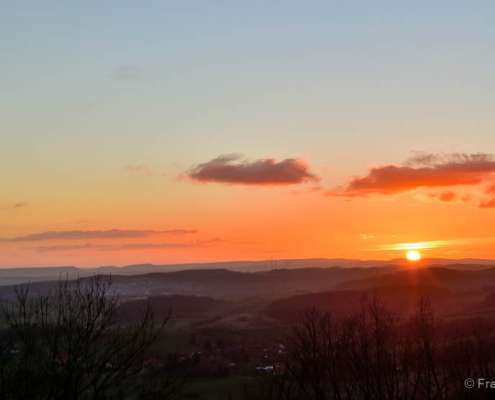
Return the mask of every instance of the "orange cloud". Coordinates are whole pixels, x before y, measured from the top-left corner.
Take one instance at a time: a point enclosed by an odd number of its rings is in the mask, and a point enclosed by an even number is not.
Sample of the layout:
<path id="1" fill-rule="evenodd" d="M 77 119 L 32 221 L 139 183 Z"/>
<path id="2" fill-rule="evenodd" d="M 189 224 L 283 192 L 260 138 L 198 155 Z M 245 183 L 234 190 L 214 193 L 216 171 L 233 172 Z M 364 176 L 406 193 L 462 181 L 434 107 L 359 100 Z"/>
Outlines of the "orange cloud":
<path id="1" fill-rule="evenodd" d="M 139 238 L 167 234 L 172 235 L 195 234 L 195 230 L 180 229 L 158 230 L 130 230 L 113 229 L 109 230 L 104 230 L 82 231 L 75 230 L 71 231 L 48 231 L 35 233 L 26 235 L 3 239 L 5 241 L 17 242 L 32 241 L 66 240 L 108 239 Z"/>
<path id="2" fill-rule="evenodd" d="M 430 197 L 435 198 L 443 202 L 451 202 L 457 199 L 457 197 L 458 197 L 456 193 L 452 191 L 443 191 L 445 192 L 438 193 L 434 193 L 429 195 Z"/>
<path id="3" fill-rule="evenodd" d="M 490 194 L 495 194 L 495 184 L 494 184 L 490 185 L 490 186 L 486 188 L 485 193 Z"/>
<path id="4" fill-rule="evenodd" d="M 494 198 L 481 202 L 479 206 L 482 208 L 495 208 L 495 198 Z"/>
<path id="5" fill-rule="evenodd" d="M 485 193 L 490 197 L 486 200 L 484 200 L 479 204 L 480 208 L 495 208 L 495 184 L 492 184 L 486 188 Z"/>
<path id="6" fill-rule="evenodd" d="M 272 159 L 263 159 L 252 161 L 242 160 L 240 155 L 223 155 L 205 163 L 200 164 L 194 167 L 187 172 L 187 176 L 193 180 L 198 182 L 211 183 L 213 182 L 218 183 L 248 185 L 285 185 L 298 184 L 310 181 L 319 181 L 318 177 L 310 172 L 306 163 L 301 160 L 292 158 L 279 161 Z"/>
<path id="7" fill-rule="evenodd" d="M 492 155 L 479 153 L 480 154 L 420 154 L 408 160 L 402 165 L 388 165 L 372 168 L 366 176 L 353 178 L 349 184 L 342 190 L 338 191 L 332 194 L 350 197 L 363 196 L 374 194 L 396 194 L 421 188 L 425 188 L 478 185 L 493 176 L 495 172 L 495 160 Z"/>

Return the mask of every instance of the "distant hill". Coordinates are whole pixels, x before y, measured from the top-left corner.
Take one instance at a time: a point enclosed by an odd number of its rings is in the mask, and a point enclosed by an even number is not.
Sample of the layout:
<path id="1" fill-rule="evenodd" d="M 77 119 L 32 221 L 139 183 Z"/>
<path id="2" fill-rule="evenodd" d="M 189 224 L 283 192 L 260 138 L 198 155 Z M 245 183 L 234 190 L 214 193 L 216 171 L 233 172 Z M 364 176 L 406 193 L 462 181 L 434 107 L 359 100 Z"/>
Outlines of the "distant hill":
<path id="1" fill-rule="evenodd" d="M 177 294 L 188 295 L 208 296 L 216 298 L 243 299 L 248 298 L 274 298 L 303 293 L 334 289 L 337 285 L 350 280 L 368 278 L 390 272 L 392 267 L 376 268 L 310 268 L 290 270 L 286 269 L 252 273 L 231 271 L 223 269 L 211 270 L 196 270 L 165 273 L 156 273 L 132 276 L 113 276 L 114 288 L 119 293 L 125 296 Z"/>
<path id="2" fill-rule="evenodd" d="M 153 273 L 137 275 L 112 275 L 112 291 L 125 298 L 133 298 L 170 295 L 197 296 L 206 296 L 215 298 L 228 299 L 264 298 L 271 299 L 304 293 L 331 290 L 346 281 L 370 278 L 392 271 L 396 267 L 366 268 L 321 268 L 287 269 L 248 273 L 223 269 L 201 270 L 191 270 L 163 273 Z M 32 282 L 31 290 L 35 292 L 46 293 L 55 285 L 56 281 Z M 9 297 L 14 294 L 14 286 L 0 286 L 0 296 Z"/>
<path id="3" fill-rule="evenodd" d="M 337 285 L 335 290 L 288 297 L 274 301 L 266 307 L 265 312 L 268 316 L 285 321 L 294 321 L 300 318 L 301 313 L 311 308 L 316 308 L 330 313 L 338 317 L 355 313 L 362 305 L 363 299 L 375 296 L 389 308 L 400 313 L 409 312 L 415 308 L 421 298 L 428 298 L 437 312 L 445 316 L 471 316 L 475 311 L 488 310 L 495 313 L 495 268 L 475 269 L 452 269 L 445 267 L 428 267 L 422 268 L 394 269 L 382 274 L 347 281 Z"/>
<path id="4" fill-rule="evenodd" d="M 422 298 L 427 298 L 431 303 L 434 309 L 441 315 L 463 312 L 466 306 L 475 302 L 477 297 L 473 300 L 470 295 L 456 296 L 449 289 L 429 286 L 416 286 L 400 285 L 398 286 L 378 287 L 366 290 L 340 290 L 295 296 L 274 301 L 265 308 L 264 312 L 267 316 L 286 322 L 295 322 L 300 321 L 301 315 L 311 309 L 315 309 L 330 313 L 333 317 L 340 318 L 356 314 L 362 310 L 368 300 L 376 298 L 389 309 L 400 314 L 408 314 L 413 312 Z"/>
<path id="5" fill-rule="evenodd" d="M 344 267 L 281 269 L 253 272 L 244 272 L 227 269 L 204 269 L 120 275 L 112 274 L 112 291 L 121 298 L 121 315 L 132 320 L 143 312 L 148 300 L 157 316 L 163 317 L 172 309 L 175 326 L 190 326 L 216 328 L 236 327 L 242 329 L 274 326 L 278 323 L 291 323 L 299 319 L 302 312 L 313 307 L 330 312 L 337 317 L 352 314 L 362 308 L 363 300 L 375 295 L 391 309 L 400 313 L 412 311 L 422 297 L 430 298 L 435 309 L 443 316 L 463 316 L 486 310 L 495 313 L 495 268 L 475 266 L 468 264 L 456 264 L 451 266 L 428 267 L 420 266 L 416 268 L 395 265 L 376 267 Z M 55 280 L 32 282 L 29 289 L 34 293 L 47 294 L 59 283 Z M 15 294 L 15 285 L 0 286 L 0 300 L 11 299 Z M 75 277 L 73 267 L 56 268 L 59 276 Z M 32 270 L 24 269 L 22 273 L 28 276 Z"/>
<path id="6" fill-rule="evenodd" d="M 318 259 L 293 259 L 246 261 L 240 261 L 205 263 L 171 264 L 162 265 L 144 264 L 129 265 L 120 267 L 114 266 L 103 266 L 95 268 L 81 268 L 73 266 L 48 267 L 10 268 L 0 268 L 0 285 L 13 285 L 25 282 L 34 282 L 54 280 L 67 277 L 71 279 L 78 277 L 85 277 L 99 274 L 126 275 L 130 276 L 147 274 L 194 270 L 216 270 L 220 269 L 241 272 L 265 272 L 273 270 L 323 269 L 338 267 L 347 269 L 354 268 L 405 267 L 409 267 L 404 259 L 386 260 L 323 259 Z M 444 266 L 451 269 L 471 271 L 485 269 L 491 266 L 495 268 L 495 260 L 457 259 L 425 259 L 418 265 L 422 267 L 433 266 Z"/>
<path id="7" fill-rule="evenodd" d="M 417 269 L 397 270 L 390 273 L 380 275 L 346 282 L 339 285 L 339 289 L 345 289 L 360 290 L 381 287 L 396 287 L 405 286 L 413 288 L 419 286 L 424 286 L 444 288 L 459 292 L 460 291 L 465 291 L 495 288 L 495 268 L 464 270 L 451 269 L 448 265 L 447 267 L 434 267 Z"/>
<path id="8" fill-rule="evenodd" d="M 273 299 L 309 293 L 339 290 L 355 290 L 359 291 L 387 287 L 429 287 L 444 288 L 457 292 L 495 289 L 495 268 L 490 268 L 452 269 L 445 267 L 430 267 L 408 268 L 396 266 L 384 266 L 380 267 L 368 267 L 344 268 L 340 267 L 318 268 L 283 269 L 255 272 L 243 272 L 226 269 L 210 269 L 186 270 L 171 272 L 157 272 L 134 275 L 121 275 L 111 274 L 114 292 L 125 298 L 134 298 L 169 295 L 198 296 L 206 296 L 218 299 L 246 299 L 250 298 Z M 41 281 L 32 281 L 32 290 L 45 293 L 61 278 L 73 279 L 78 276 L 72 267 L 56 268 L 57 276 L 54 280 L 45 280 L 51 276 L 45 273 L 38 275 Z M 0 287 L 0 296 L 11 296 L 13 292 L 13 284 Z M 29 276 L 30 271 L 25 269 L 22 276 Z M 100 275 L 110 275 L 103 273 L 100 269 Z"/>
<path id="9" fill-rule="evenodd" d="M 71 266 L 62 266 L 58 267 L 41 267 L 19 268 L 6 268 L 0 269 L 0 285 L 13 285 L 26 282 L 36 282 L 62 279 L 66 278 L 73 279 L 79 276 L 88 276 L 95 273 L 87 272 L 83 269 Z"/>

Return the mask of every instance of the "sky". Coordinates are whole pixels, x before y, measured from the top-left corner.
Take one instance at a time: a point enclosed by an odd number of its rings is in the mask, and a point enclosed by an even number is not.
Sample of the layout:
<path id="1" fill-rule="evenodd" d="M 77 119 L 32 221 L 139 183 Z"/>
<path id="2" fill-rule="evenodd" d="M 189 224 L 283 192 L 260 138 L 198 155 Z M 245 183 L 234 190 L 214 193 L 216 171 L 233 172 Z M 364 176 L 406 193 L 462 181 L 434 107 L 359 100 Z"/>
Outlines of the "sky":
<path id="1" fill-rule="evenodd" d="M 495 3 L 487 1 L 207 1 L 0 2 L 0 136 L 0 266 L 78 265 L 82 266 L 321 257 L 335 258 L 384 259 L 400 257 L 415 242 L 427 257 L 495 258 L 495 140 L 493 115 L 495 100 Z"/>

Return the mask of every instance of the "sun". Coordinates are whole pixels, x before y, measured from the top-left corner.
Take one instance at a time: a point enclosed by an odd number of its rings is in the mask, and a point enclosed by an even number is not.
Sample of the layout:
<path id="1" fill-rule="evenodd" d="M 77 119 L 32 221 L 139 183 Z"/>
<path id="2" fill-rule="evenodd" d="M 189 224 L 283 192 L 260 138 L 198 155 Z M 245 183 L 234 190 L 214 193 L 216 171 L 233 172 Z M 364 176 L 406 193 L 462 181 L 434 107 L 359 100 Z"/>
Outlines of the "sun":
<path id="1" fill-rule="evenodd" d="M 421 260 L 422 256 L 420 252 L 416 250 L 410 250 L 406 252 L 406 258 L 408 261 L 415 262 Z"/>

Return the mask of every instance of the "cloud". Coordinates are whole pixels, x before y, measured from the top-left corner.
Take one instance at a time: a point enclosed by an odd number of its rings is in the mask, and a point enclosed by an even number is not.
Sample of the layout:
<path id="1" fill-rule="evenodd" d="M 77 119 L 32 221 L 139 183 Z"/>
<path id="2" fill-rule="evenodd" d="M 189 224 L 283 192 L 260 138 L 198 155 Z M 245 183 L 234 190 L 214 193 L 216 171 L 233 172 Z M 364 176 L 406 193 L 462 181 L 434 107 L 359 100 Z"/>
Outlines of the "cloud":
<path id="1" fill-rule="evenodd" d="M 134 176 L 150 176 L 154 175 L 152 170 L 148 165 L 144 164 L 129 164 L 124 167 L 125 172 L 129 175 Z"/>
<path id="2" fill-rule="evenodd" d="M 9 238 L 2 240 L 13 242 L 36 241 L 65 240 L 76 240 L 99 239 L 111 239 L 134 238 L 141 238 L 160 235 L 176 235 L 193 234 L 197 232 L 196 230 L 180 229 L 158 230 L 127 230 L 114 229 L 110 230 L 103 230 L 83 231 L 79 230 L 67 231 L 47 231 Z"/>
<path id="3" fill-rule="evenodd" d="M 494 194 L 495 196 L 495 184 L 492 184 L 486 188 L 485 191 L 486 194 Z"/>
<path id="4" fill-rule="evenodd" d="M 62 245 L 46 246 L 42 246 L 34 248 L 34 250 L 35 250 L 42 253 L 49 252 L 58 252 L 71 251 L 88 250 L 92 250 L 101 248 L 102 246 L 105 247 L 104 245 L 96 245 L 88 243 L 87 244 L 75 245 Z"/>
<path id="5" fill-rule="evenodd" d="M 458 196 L 457 195 L 455 192 L 451 191 L 443 191 L 445 192 L 435 193 L 429 194 L 430 197 L 433 198 L 437 199 L 443 202 L 451 202 L 456 200 Z"/>
<path id="6" fill-rule="evenodd" d="M 193 247 L 193 245 L 189 243 L 140 243 L 117 245 L 109 245 L 86 243 L 88 244 L 76 245 L 66 245 L 44 246 L 36 247 L 35 250 L 42 253 L 51 252 L 81 251 L 83 250 L 104 251 L 138 250 L 147 249 L 165 249 L 184 248 Z"/>
<path id="7" fill-rule="evenodd" d="M 495 208 L 495 198 L 490 199 L 485 201 L 482 201 L 479 206 L 481 208 Z"/>
<path id="8" fill-rule="evenodd" d="M 26 202 L 21 201 L 10 205 L 9 206 L 1 207 L 0 210 L 5 211 L 12 210 L 16 210 L 22 208 L 24 208 L 28 206 L 28 203 Z"/>
<path id="9" fill-rule="evenodd" d="M 108 251 L 139 250 L 166 249 L 179 249 L 209 246 L 222 240 L 218 239 L 212 239 L 200 241 L 202 240 L 180 243 L 175 242 L 169 243 L 129 243 L 113 245 L 88 243 L 77 245 L 65 245 L 43 246 L 35 247 L 34 250 L 41 253 L 57 252 L 83 251 L 87 250 L 103 252 Z"/>
<path id="10" fill-rule="evenodd" d="M 162 249 L 181 248 L 200 247 L 209 245 L 223 241 L 221 239 L 215 238 L 216 239 L 204 240 L 198 240 L 189 242 L 181 243 L 129 243 L 121 245 L 119 249 L 127 250 L 131 250 L 136 249 L 136 250 L 143 249 Z"/>
<path id="11" fill-rule="evenodd" d="M 480 202 L 479 207 L 482 208 L 495 208 L 495 184 L 491 183 L 485 190 L 485 194 L 489 195 L 488 199 L 486 199 Z"/>
<path id="12" fill-rule="evenodd" d="M 424 250 L 453 247 L 466 246 L 470 246 L 478 244 L 489 244 L 494 243 L 495 237 L 486 237 L 461 238 L 455 239 L 433 240 L 417 242 L 393 243 L 376 246 L 374 250 L 381 250 L 379 251 L 387 250 L 396 251 L 419 250 Z"/>
<path id="13" fill-rule="evenodd" d="M 491 178 L 495 172 L 495 158 L 491 155 L 482 153 L 472 154 L 455 153 L 451 154 L 433 154 L 421 153 L 408 160 L 402 165 L 388 165 L 372 168 L 365 176 L 353 178 L 348 185 L 341 189 L 331 192 L 330 194 L 349 197 L 366 196 L 374 194 L 390 195 L 410 191 L 421 188 L 433 188 L 477 185 Z"/>
<path id="14" fill-rule="evenodd" d="M 460 164 L 472 162 L 481 162 L 494 161 L 494 156 L 486 153 L 437 153 L 415 152 L 414 155 L 406 160 L 405 165 L 414 166 L 433 166 L 441 164 L 457 163 Z"/>
<path id="15" fill-rule="evenodd" d="M 454 240 L 431 240 L 429 241 L 416 242 L 400 243 L 396 243 L 377 246 L 376 250 L 393 250 L 397 251 L 410 250 L 417 250 L 434 249 L 444 247 L 450 245 L 456 241 Z M 461 240 L 457 240 L 458 244 Z"/>
<path id="16" fill-rule="evenodd" d="M 438 162 L 441 156 L 437 154 L 428 153 L 420 152 L 416 152 L 412 157 L 408 158 L 404 164 L 410 166 L 426 165 L 430 165 L 434 164 Z"/>
<path id="17" fill-rule="evenodd" d="M 205 163 L 200 164 L 192 168 L 187 172 L 187 176 L 194 181 L 206 183 L 217 183 L 247 185 L 285 185 L 298 184 L 310 181 L 319 181 L 318 177 L 310 172 L 306 163 L 301 160 L 291 158 L 280 161 L 272 159 L 263 159 L 252 161 L 243 160 L 241 155 L 234 154 L 229 155 L 223 155 Z"/>

